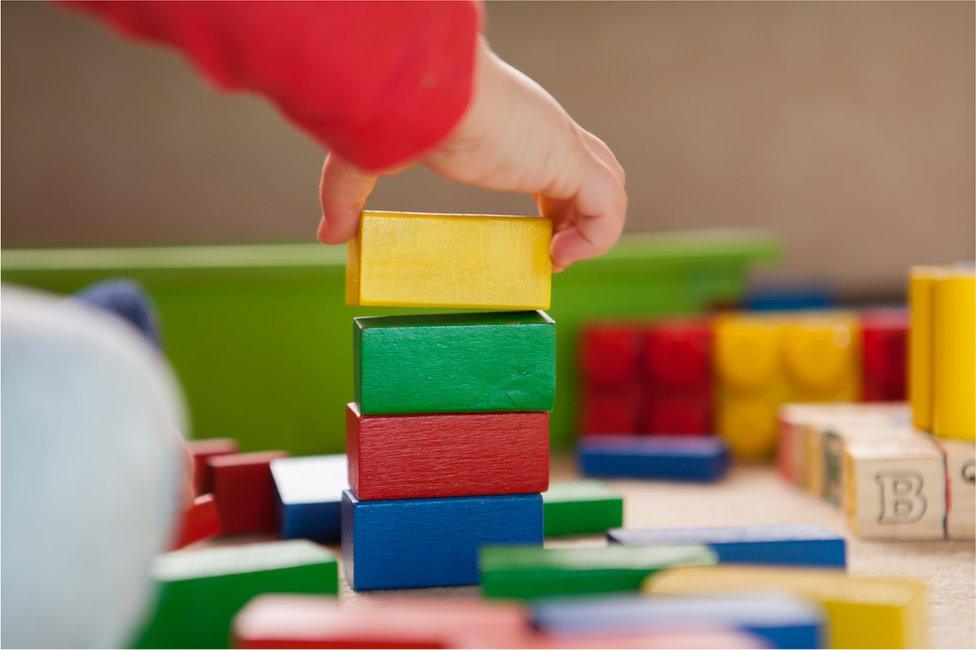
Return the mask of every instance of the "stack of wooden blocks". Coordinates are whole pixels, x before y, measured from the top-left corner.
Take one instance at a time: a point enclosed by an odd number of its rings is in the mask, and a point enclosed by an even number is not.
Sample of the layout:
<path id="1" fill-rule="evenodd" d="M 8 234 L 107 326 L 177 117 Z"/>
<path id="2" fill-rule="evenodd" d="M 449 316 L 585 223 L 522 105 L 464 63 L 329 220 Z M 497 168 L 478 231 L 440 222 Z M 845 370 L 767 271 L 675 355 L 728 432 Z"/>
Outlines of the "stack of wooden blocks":
<path id="1" fill-rule="evenodd" d="M 354 401 L 346 407 L 349 488 L 342 496 L 342 539 L 344 572 L 355 590 L 473 584 L 478 582 L 477 551 L 483 544 L 542 544 L 543 510 L 541 495 L 549 480 L 549 414 L 555 393 L 555 324 L 542 310 L 550 303 L 551 271 L 548 249 L 552 222 L 542 218 L 364 212 L 359 235 L 350 243 L 347 273 L 347 301 L 350 305 L 507 310 L 450 314 L 354 318 Z"/>

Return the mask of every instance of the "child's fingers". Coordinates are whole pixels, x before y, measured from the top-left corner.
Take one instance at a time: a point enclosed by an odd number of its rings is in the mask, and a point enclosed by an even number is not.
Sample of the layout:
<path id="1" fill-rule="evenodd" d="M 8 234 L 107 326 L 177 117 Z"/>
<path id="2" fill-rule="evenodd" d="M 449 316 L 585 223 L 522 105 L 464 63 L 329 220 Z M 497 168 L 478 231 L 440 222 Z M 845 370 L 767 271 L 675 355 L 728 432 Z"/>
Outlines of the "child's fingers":
<path id="1" fill-rule="evenodd" d="M 358 228 L 360 213 L 377 180 L 377 176 L 363 170 L 332 152 L 325 158 L 320 185 L 320 198 L 323 215 L 316 234 L 322 243 L 337 244 L 346 242 L 356 234 Z"/>

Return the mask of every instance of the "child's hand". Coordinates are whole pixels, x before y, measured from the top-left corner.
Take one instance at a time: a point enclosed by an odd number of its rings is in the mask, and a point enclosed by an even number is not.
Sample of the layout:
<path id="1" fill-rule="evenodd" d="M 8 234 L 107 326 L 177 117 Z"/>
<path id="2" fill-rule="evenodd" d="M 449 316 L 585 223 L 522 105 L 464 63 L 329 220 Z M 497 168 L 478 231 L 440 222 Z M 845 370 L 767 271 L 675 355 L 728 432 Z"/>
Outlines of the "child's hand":
<path id="1" fill-rule="evenodd" d="M 578 260 L 600 255 L 610 249 L 620 236 L 626 215 L 627 197 L 624 188 L 624 171 L 606 144 L 580 127 L 542 87 L 495 56 L 482 40 L 479 46 L 474 93 L 466 113 L 452 133 L 419 161 L 446 178 L 490 189 L 534 194 L 541 213 L 554 220 L 554 233 L 550 252 L 555 270 L 561 270 Z M 329 154 L 324 164 L 320 191 L 323 215 L 317 234 L 322 243 L 343 243 L 355 235 L 360 214 L 378 176 L 334 154 Z M 381 172 L 394 174 L 403 168 Z"/>

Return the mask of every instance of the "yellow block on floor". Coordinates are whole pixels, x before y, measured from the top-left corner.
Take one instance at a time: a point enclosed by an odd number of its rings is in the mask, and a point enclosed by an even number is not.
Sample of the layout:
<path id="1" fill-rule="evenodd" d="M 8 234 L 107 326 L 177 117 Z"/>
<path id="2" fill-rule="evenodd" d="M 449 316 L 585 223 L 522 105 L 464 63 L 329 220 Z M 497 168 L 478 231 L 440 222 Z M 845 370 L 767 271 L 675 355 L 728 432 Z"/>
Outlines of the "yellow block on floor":
<path id="1" fill-rule="evenodd" d="M 820 604 L 827 613 L 829 648 L 926 648 L 925 623 L 926 597 L 924 584 L 916 580 L 851 576 L 842 571 L 720 565 L 713 567 L 693 567 L 669 569 L 648 578 L 643 585 L 644 591 L 651 594 L 715 593 L 765 589 L 786 591 Z"/>
<path id="2" fill-rule="evenodd" d="M 348 305 L 504 309 L 545 309 L 549 307 L 551 294 L 551 266 L 549 251 L 552 229 L 552 221 L 539 217 L 404 213 L 363 211 L 359 234 L 349 242 L 346 275 L 346 301 Z"/>
<path id="3" fill-rule="evenodd" d="M 934 398 L 932 414 L 932 429 L 936 436 L 972 441 L 976 439 L 976 273 L 959 271 L 948 273 L 935 281 L 933 294 L 932 391 Z"/>

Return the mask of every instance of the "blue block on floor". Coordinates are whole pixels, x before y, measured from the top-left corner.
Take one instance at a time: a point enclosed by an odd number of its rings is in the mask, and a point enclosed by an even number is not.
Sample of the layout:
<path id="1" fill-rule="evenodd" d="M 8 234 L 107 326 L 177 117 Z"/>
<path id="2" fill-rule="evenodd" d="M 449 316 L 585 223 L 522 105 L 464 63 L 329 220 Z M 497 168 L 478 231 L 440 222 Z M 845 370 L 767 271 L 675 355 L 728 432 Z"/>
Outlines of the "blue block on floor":
<path id="1" fill-rule="evenodd" d="M 727 473 L 730 463 L 727 447 L 722 439 L 711 436 L 663 436 L 651 435 L 629 436 L 601 436 L 582 437 L 577 448 L 578 462 L 581 473 L 586 476 L 606 478 L 626 478 L 700 482 L 711 482 L 719 479 Z"/>
<path id="2" fill-rule="evenodd" d="M 484 545 L 515 544 L 541 544 L 543 540 L 543 508 L 541 495 L 535 494 L 423 499 L 361 501 L 347 489 L 342 500 L 342 552 L 344 574 L 354 590 L 365 590 L 476 584 L 478 580 L 478 549 Z"/>
<path id="3" fill-rule="evenodd" d="M 348 488 L 346 455 L 333 455 L 284 458 L 273 460 L 270 467 L 275 487 L 280 534 L 286 539 L 301 538 L 327 542 L 339 542 L 341 530 L 341 502 L 343 489 Z"/>
<path id="4" fill-rule="evenodd" d="M 548 635 L 578 639 L 586 636 L 621 635 L 677 629 L 732 629 L 754 635 L 774 648 L 823 648 L 825 616 L 820 608 L 787 593 L 759 593 L 745 592 L 719 596 L 625 596 L 606 598 L 573 598 L 543 601 L 533 607 L 534 624 Z"/>
<path id="5" fill-rule="evenodd" d="M 716 554 L 720 563 L 846 568 L 846 545 L 843 537 L 822 526 L 804 524 L 800 525 L 772 525 L 729 527 L 680 528 L 622 528 L 610 530 L 607 535 L 609 542 L 630 546 L 708 545 Z"/>

